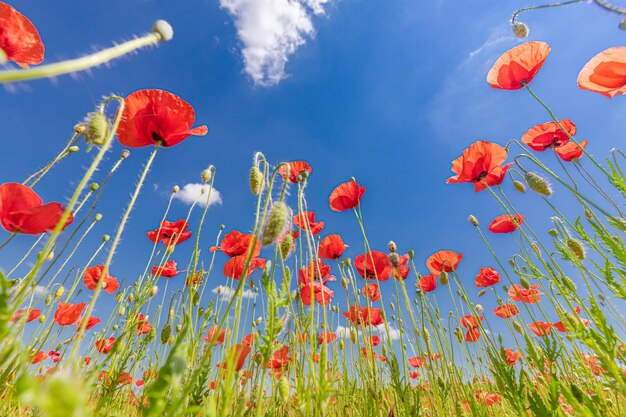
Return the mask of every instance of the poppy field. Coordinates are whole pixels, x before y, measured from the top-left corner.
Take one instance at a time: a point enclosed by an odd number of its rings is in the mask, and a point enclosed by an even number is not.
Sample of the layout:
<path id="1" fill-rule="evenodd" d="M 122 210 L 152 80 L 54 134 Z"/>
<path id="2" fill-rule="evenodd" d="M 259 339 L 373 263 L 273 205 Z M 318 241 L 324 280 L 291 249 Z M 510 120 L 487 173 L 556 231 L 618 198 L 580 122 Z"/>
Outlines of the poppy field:
<path id="1" fill-rule="evenodd" d="M 364 181 L 347 177 L 326 191 L 324 208 L 311 204 L 307 188 L 324 174 L 306 160 L 272 161 L 261 151 L 254 153 L 249 171 L 240 173 L 249 186 L 239 204 L 251 206 L 250 217 L 209 231 L 210 202 L 220 181 L 219 165 L 201 170 L 202 193 L 182 212 L 172 203 L 183 190 L 175 185 L 162 206 L 152 207 L 161 221 L 149 224 L 136 209 L 151 176 L 159 176 L 158 156 L 165 152 L 184 152 L 185 142 L 212 135 L 190 101 L 165 88 L 142 88 L 105 97 L 70 132 L 66 143 L 51 135 L 58 152 L 25 179 L 2 171 L 0 190 L 0 416 L 76 417 L 81 416 L 345 416 L 362 417 L 437 416 L 626 416 L 626 175 L 626 157 L 617 140 L 609 156 L 593 153 L 594 140 L 578 136 L 576 123 L 563 115 L 534 83 L 551 55 L 549 43 L 528 39 L 529 28 L 517 19 L 520 13 L 578 3 L 570 1 L 518 10 L 509 23 L 519 42 L 490 63 L 483 88 L 518 95 L 543 113 L 520 137 L 505 141 L 478 140 L 457 152 L 448 178 L 431 178 L 449 193 L 466 186 L 489 201 L 501 214 L 491 219 L 455 206 L 453 215 L 465 218 L 475 240 L 463 243 L 452 236 L 448 247 L 434 247 L 416 231 L 415 247 L 429 246 L 427 258 L 388 240 L 369 239 L 368 219 L 384 214 L 368 212 L 365 202 L 377 198 Z M 78 58 L 49 64 L 37 26 L 15 6 L 0 1 L 0 85 L 82 72 L 139 50 L 130 60 L 142 60 L 142 48 L 172 41 L 175 32 L 167 21 L 158 20 L 149 33 Z M 626 46 L 611 46 L 588 58 L 573 87 L 617 103 L 626 93 Z M 102 200 L 130 156 L 144 159 L 140 169 L 125 181 L 127 197 L 113 214 Z M 523 195 L 552 223 L 547 231 L 528 222 L 516 199 Z M 141 223 L 150 251 L 136 250 L 122 244 L 131 223 Z M 61 191 L 41 185 L 60 174 L 70 159 L 81 163 Z M 120 250 L 128 251 L 144 273 L 130 277 L 115 260 Z M 481 245 L 480 269 L 468 268 L 462 245 Z M 327 225 L 329 215 L 340 218 L 359 239 L 348 239 Z M 93 241 L 103 216 L 115 217 L 115 228 Z M 625 20 L 626 10 L 603 1 L 589 2 Z M 515 249 L 504 256 L 500 239 L 508 241 Z M 27 248 L 16 256 L 15 245 Z"/>

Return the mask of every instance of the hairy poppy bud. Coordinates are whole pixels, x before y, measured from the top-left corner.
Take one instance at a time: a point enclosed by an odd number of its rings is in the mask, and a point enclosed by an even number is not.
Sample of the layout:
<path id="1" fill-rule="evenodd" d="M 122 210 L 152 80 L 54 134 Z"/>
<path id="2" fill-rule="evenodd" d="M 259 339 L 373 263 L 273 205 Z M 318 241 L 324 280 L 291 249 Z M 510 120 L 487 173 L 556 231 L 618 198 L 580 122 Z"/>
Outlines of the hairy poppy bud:
<path id="1" fill-rule="evenodd" d="M 513 181 L 514 188 L 519 192 L 521 193 L 525 193 L 526 192 L 526 188 L 524 184 L 520 181 L 517 180 Z"/>
<path id="2" fill-rule="evenodd" d="M 280 255 L 282 259 L 286 259 L 290 253 L 293 247 L 294 242 L 293 235 L 290 233 L 286 233 L 288 234 L 285 234 L 281 242 L 280 241 L 279 249 Z"/>
<path id="3" fill-rule="evenodd" d="M 550 228 L 548 232 L 550 235 L 551 236 L 556 238 L 558 235 L 558 233 L 556 229 L 552 228 L 551 230 Z"/>
<path id="4" fill-rule="evenodd" d="M 568 247 L 576 256 L 582 262 L 585 258 L 585 250 L 583 245 L 579 240 L 569 237 L 566 242 L 566 243 Z"/>
<path id="5" fill-rule="evenodd" d="M 172 189 L 172 193 L 175 194 L 179 192 L 180 191 L 180 187 L 178 185 L 174 185 Z"/>
<path id="6" fill-rule="evenodd" d="M 584 216 L 585 214 L 586 219 L 590 221 L 593 220 L 593 214 L 590 210 L 586 208 L 584 211 Z"/>
<path id="7" fill-rule="evenodd" d="M 171 334 L 171 325 L 169 324 L 167 324 L 163 326 L 163 327 L 160 334 L 160 340 L 162 344 L 166 344 Z"/>
<path id="8" fill-rule="evenodd" d="M 264 178 L 263 174 L 259 168 L 255 164 L 250 172 L 250 176 L 249 181 L 250 189 L 253 195 L 259 195 L 263 188 L 264 182 Z"/>
<path id="9" fill-rule="evenodd" d="M 482 297 L 486 292 L 486 290 L 485 289 L 481 290 L 478 294 L 478 297 Z"/>
<path id="10" fill-rule="evenodd" d="M 289 397 L 290 385 L 289 381 L 284 375 L 280 377 L 279 382 L 279 393 L 281 401 L 285 404 L 287 404 L 289 400 Z"/>
<path id="11" fill-rule="evenodd" d="M 52 297 L 49 295 L 48 294 L 45 298 L 45 305 L 48 306 L 50 305 L 52 301 Z"/>
<path id="12" fill-rule="evenodd" d="M 256 319 L 255 323 L 257 326 L 261 324 L 263 320 L 261 316 L 260 316 Z"/>
<path id="13" fill-rule="evenodd" d="M 529 29 L 527 25 L 521 22 L 517 22 L 512 25 L 512 31 L 514 35 L 518 38 L 522 39 L 528 37 L 529 33 Z"/>
<path id="14" fill-rule="evenodd" d="M 287 223 L 288 208 L 284 202 L 280 201 L 273 205 L 264 228 L 262 238 L 262 245 L 266 246 L 276 241 L 286 227 Z"/>
<path id="15" fill-rule="evenodd" d="M 396 320 L 396 316 L 395 315 L 391 315 L 391 320 L 394 321 Z"/>
<path id="16" fill-rule="evenodd" d="M 457 327 L 456 329 L 455 327 L 454 333 L 459 343 L 462 343 L 464 339 L 463 336 L 463 331 L 460 329 L 462 328 Z"/>
<path id="17" fill-rule="evenodd" d="M 350 339 L 352 344 L 356 344 L 358 339 L 357 340 L 358 336 L 357 331 L 353 328 L 351 328 L 350 331 Z"/>
<path id="18" fill-rule="evenodd" d="M 85 133 L 86 129 L 85 125 L 83 123 L 79 123 L 74 126 L 74 132 L 79 135 L 83 135 Z"/>
<path id="19" fill-rule="evenodd" d="M 148 332 L 146 336 L 146 341 L 149 342 L 150 342 L 155 339 L 156 335 L 156 328 L 155 330 L 152 326 Z"/>
<path id="20" fill-rule="evenodd" d="M 75 145 L 68 147 L 68 153 L 75 153 L 79 151 L 81 149 L 77 146 Z"/>
<path id="21" fill-rule="evenodd" d="M 38 319 L 40 323 L 44 323 L 44 322 L 46 318 L 47 317 L 43 314 L 41 314 Z"/>
<path id="22" fill-rule="evenodd" d="M 156 295 L 158 291 L 158 287 L 156 285 L 152 287 L 150 293 L 151 297 L 155 296 Z"/>
<path id="23" fill-rule="evenodd" d="M 59 286 L 55 292 L 54 295 L 54 301 L 56 301 L 60 299 L 63 295 L 65 291 L 65 289 L 63 286 Z"/>
<path id="24" fill-rule="evenodd" d="M 408 255 L 411 260 L 414 259 L 414 250 L 410 249 L 407 252 Z"/>
<path id="25" fill-rule="evenodd" d="M 120 306 L 118 310 L 118 316 L 123 316 L 125 313 L 126 312 L 125 307 L 121 306 Z"/>
<path id="26" fill-rule="evenodd" d="M 93 183 L 91 183 L 90 188 L 91 191 L 97 191 L 99 188 L 99 184 L 95 182 Z"/>
<path id="27" fill-rule="evenodd" d="M 520 284 L 521 284 L 523 288 L 528 289 L 530 288 L 530 284 L 528 280 L 524 277 L 521 277 L 520 280 Z"/>
<path id="28" fill-rule="evenodd" d="M 173 37 L 173 29 L 171 25 L 165 20 L 159 19 L 153 24 L 152 29 L 152 33 L 158 34 L 161 42 L 170 41 Z"/>
<path id="29" fill-rule="evenodd" d="M 468 218 L 469 222 L 475 227 L 478 227 L 479 225 L 478 219 L 473 215 L 470 215 Z"/>
<path id="30" fill-rule="evenodd" d="M 388 245 L 389 252 L 391 253 L 395 253 L 397 249 L 395 242 L 391 241 L 390 241 Z"/>
<path id="31" fill-rule="evenodd" d="M 551 186 L 547 180 L 543 177 L 536 173 L 532 172 L 527 172 L 525 176 L 526 181 L 530 189 L 541 195 L 548 196 L 548 197 L 552 195 L 552 190 Z"/>
<path id="32" fill-rule="evenodd" d="M 120 303 L 123 299 L 123 293 L 119 292 L 117 293 L 115 298 L 117 303 Z"/>
<path id="33" fill-rule="evenodd" d="M 524 330 L 521 324 L 517 321 L 513 321 L 513 326 L 514 328 L 518 333 L 523 335 L 524 334 Z"/>
<path id="34" fill-rule="evenodd" d="M 118 330 L 119 326 L 118 324 L 114 324 L 112 327 L 112 329 L 115 330 L 113 331 Z"/>
<path id="35" fill-rule="evenodd" d="M 439 278 L 439 283 L 442 285 L 447 285 L 449 281 L 448 274 L 444 271 L 443 270 Z"/>
<path id="36" fill-rule="evenodd" d="M 540 249 L 538 245 L 534 242 L 532 242 L 531 245 L 532 248 L 537 256 L 537 257 L 541 258 L 542 254 Z"/>
<path id="37" fill-rule="evenodd" d="M 87 141 L 94 145 L 99 146 L 104 145 L 110 129 L 109 122 L 106 117 L 102 112 L 94 112 L 88 122 L 85 136 Z"/>
<path id="38" fill-rule="evenodd" d="M 393 252 L 388 255 L 388 259 L 390 263 L 393 267 L 398 267 L 400 264 L 401 259 L 398 253 L 394 252 Z"/>
<path id="39" fill-rule="evenodd" d="M 343 339 L 339 341 L 339 349 L 342 350 L 345 348 L 345 342 L 343 340 Z"/>
<path id="40" fill-rule="evenodd" d="M 212 177 L 212 171 L 211 167 L 209 167 L 201 172 L 201 181 L 204 183 L 206 183 L 210 181 Z"/>

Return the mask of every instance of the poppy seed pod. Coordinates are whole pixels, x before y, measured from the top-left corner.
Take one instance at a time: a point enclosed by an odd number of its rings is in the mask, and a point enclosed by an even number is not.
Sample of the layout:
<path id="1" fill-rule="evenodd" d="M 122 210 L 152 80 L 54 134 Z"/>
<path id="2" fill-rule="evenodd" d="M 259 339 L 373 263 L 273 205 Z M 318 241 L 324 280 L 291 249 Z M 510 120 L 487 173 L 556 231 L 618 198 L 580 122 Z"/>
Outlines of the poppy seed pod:
<path id="1" fill-rule="evenodd" d="M 341 280 L 341 286 L 345 289 L 347 288 L 349 284 L 348 280 L 344 277 Z"/>
<path id="2" fill-rule="evenodd" d="M 407 252 L 408 255 L 411 260 L 414 259 L 414 250 L 410 249 Z"/>
<path id="3" fill-rule="evenodd" d="M 262 238 L 262 245 L 266 246 L 276 241 L 286 227 L 287 223 L 288 209 L 286 205 L 282 200 L 273 205 L 264 228 Z"/>
<path id="4" fill-rule="evenodd" d="M 551 196 L 553 192 L 551 186 L 547 180 L 543 177 L 536 173 L 532 172 L 526 172 L 525 179 L 530 189 L 537 193 L 541 195 L 547 196 Z"/>
<path id="5" fill-rule="evenodd" d="M 514 188 L 519 192 L 521 193 L 525 193 L 526 192 L 526 188 L 524 184 L 520 181 L 517 180 L 513 181 Z"/>
<path id="6" fill-rule="evenodd" d="M 109 132 L 110 127 L 109 122 L 106 117 L 102 112 L 96 112 L 92 114 L 92 115 L 88 123 L 85 135 L 87 141 L 94 145 L 99 146 L 104 145 Z"/>
<path id="7" fill-rule="evenodd" d="M 253 195 L 259 195 L 263 188 L 264 182 L 264 178 L 263 174 L 259 168 L 255 164 L 250 172 L 250 176 L 249 181 L 250 189 Z"/>
<path id="8" fill-rule="evenodd" d="M 529 30 L 528 26 L 524 23 L 520 22 L 517 22 L 512 25 L 512 31 L 514 35 L 518 38 L 523 39 L 529 36 Z"/>
<path id="9" fill-rule="evenodd" d="M 566 242 L 566 244 L 568 247 L 575 255 L 582 262 L 585 258 L 585 250 L 583 245 L 579 240 L 569 237 Z"/>
<path id="10" fill-rule="evenodd" d="M 165 20 L 159 19 L 153 24 L 152 29 L 152 33 L 158 34 L 161 42 L 170 41 L 173 37 L 173 29 L 171 25 Z"/>

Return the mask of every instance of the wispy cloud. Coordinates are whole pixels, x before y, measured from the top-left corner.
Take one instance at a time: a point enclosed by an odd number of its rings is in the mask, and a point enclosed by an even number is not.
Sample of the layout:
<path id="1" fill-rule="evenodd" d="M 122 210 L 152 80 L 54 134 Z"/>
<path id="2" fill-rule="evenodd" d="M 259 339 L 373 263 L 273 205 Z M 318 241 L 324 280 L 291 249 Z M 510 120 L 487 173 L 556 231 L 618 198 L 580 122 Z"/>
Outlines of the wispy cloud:
<path id="1" fill-rule="evenodd" d="M 220 0 L 220 6 L 228 11 L 233 18 L 242 47 L 242 55 L 246 72 L 257 85 L 270 86 L 277 84 L 286 77 L 285 66 L 290 56 L 301 46 L 305 44 L 307 39 L 313 37 L 315 33 L 312 16 L 324 14 L 324 6 L 332 0 Z"/>
<path id="2" fill-rule="evenodd" d="M 211 190 L 208 202 L 209 206 L 217 204 L 222 205 L 222 196 L 220 192 L 213 187 L 212 191 L 210 186 L 206 184 L 196 183 L 185 184 L 179 192 L 175 194 L 174 198 L 190 205 L 197 201 L 203 207 L 207 205 L 207 197 L 209 190 Z"/>
<path id="3" fill-rule="evenodd" d="M 223 285 L 219 286 L 211 290 L 212 293 L 220 296 L 223 300 L 228 301 L 234 296 L 235 290 Z M 244 299 L 255 299 L 257 295 L 255 292 L 249 289 L 245 289 L 241 294 Z"/>

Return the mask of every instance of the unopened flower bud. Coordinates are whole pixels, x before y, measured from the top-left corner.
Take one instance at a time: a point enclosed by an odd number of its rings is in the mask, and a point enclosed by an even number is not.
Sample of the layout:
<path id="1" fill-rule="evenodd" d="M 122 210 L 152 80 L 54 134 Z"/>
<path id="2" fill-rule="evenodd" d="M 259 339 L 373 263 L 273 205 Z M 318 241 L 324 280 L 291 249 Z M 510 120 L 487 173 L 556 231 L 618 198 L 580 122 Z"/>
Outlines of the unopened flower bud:
<path id="1" fill-rule="evenodd" d="M 568 247 L 575 255 L 582 262 L 585 258 L 585 250 L 583 244 L 578 240 L 571 237 L 569 237 L 566 242 L 566 243 Z"/>
<path id="2" fill-rule="evenodd" d="M 172 189 L 172 193 L 175 194 L 179 192 L 180 191 L 180 187 L 178 185 L 174 185 Z"/>
<path id="3" fill-rule="evenodd" d="M 449 281 L 448 274 L 444 271 L 443 270 L 439 278 L 439 283 L 442 285 L 447 285 Z"/>
<path id="4" fill-rule="evenodd" d="M 54 301 L 56 301 L 60 299 L 63 295 L 65 291 L 65 289 L 63 286 L 59 286 L 55 292 L 54 295 Z"/>
<path id="5" fill-rule="evenodd" d="M 626 30 L 626 19 L 625 19 L 623 20 L 622 20 L 618 27 L 618 28 L 622 30 Z"/>
<path id="6" fill-rule="evenodd" d="M 38 319 L 40 323 L 44 323 L 46 318 L 47 317 L 43 314 L 41 314 Z"/>
<path id="7" fill-rule="evenodd" d="M 102 237 L 103 242 L 107 242 L 110 238 L 110 235 L 106 234 Z"/>
<path id="8" fill-rule="evenodd" d="M 341 286 L 345 289 L 347 288 L 349 284 L 348 280 L 344 277 L 341 280 Z"/>
<path id="9" fill-rule="evenodd" d="M 97 213 L 94 217 L 94 221 L 96 222 L 101 220 L 103 216 L 102 215 L 101 213 Z"/>
<path id="10" fill-rule="evenodd" d="M 279 382 L 279 392 L 280 400 L 281 400 L 283 404 L 287 404 L 289 400 L 290 397 L 289 393 L 290 389 L 290 384 L 288 379 L 284 376 L 284 375 L 280 377 Z"/>
<path id="11" fill-rule="evenodd" d="M 469 222 L 475 227 L 477 227 L 479 226 L 479 222 L 478 220 L 474 215 L 470 215 L 468 218 Z"/>
<path id="12" fill-rule="evenodd" d="M 528 289 L 530 288 L 530 284 L 528 280 L 524 277 L 521 277 L 520 280 L 520 284 L 521 284 L 523 288 Z"/>
<path id="13" fill-rule="evenodd" d="M 263 189 L 264 183 L 264 178 L 263 174 L 259 168 L 255 164 L 250 172 L 249 184 L 251 192 L 255 195 L 259 195 Z"/>
<path id="14" fill-rule="evenodd" d="M 128 302 L 131 303 L 134 301 L 134 297 L 133 293 L 129 293 L 127 297 Z"/>
<path id="15" fill-rule="evenodd" d="M 279 245 L 279 249 L 280 255 L 282 260 L 286 259 L 292 250 L 294 242 L 293 235 L 290 233 L 286 233 L 283 237 Z"/>
<path id="16" fill-rule="evenodd" d="M 255 322 L 257 326 L 261 324 L 263 320 L 262 317 L 259 316 L 256 320 Z"/>
<path id="17" fill-rule="evenodd" d="M 483 306 L 481 304 L 477 304 L 476 303 L 475 308 L 478 313 L 482 313 L 483 311 Z"/>
<path id="18" fill-rule="evenodd" d="M 396 310 L 395 305 L 393 302 L 390 302 L 390 308 L 393 312 L 394 311 Z"/>
<path id="19" fill-rule="evenodd" d="M 160 340 L 162 344 L 166 344 L 171 334 L 171 325 L 169 324 L 167 324 L 163 326 L 163 327 L 160 334 Z"/>
<path id="20" fill-rule="evenodd" d="M 548 197 L 552 195 L 552 190 L 551 186 L 547 180 L 543 177 L 536 173 L 532 172 L 527 172 L 525 176 L 526 181 L 530 189 L 541 195 L 548 196 Z"/>
<path id="21" fill-rule="evenodd" d="M 125 307 L 121 306 L 120 306 L 117 313 L 119 317 L 120 316 L 123 316 L 125 313 L 126 312 Z"/>
<path id="22" fill-rule="evenodd" d="M 482 297 L 486 292 L 486 290 L 485 289 L 481 290 L 478 294 L 478 297 Z"/>
<path id="23" fill-rule="evenodd" d="M 400 255 L 396 252 L 393 252 L 388 255 L 388 259 L 390 263 L 393 267 L 396 267 L 400 266 L 401 259 Z"/>
<path id="24" fill-rule="evenodd" d="M 126 149 L 122 150 L 122 151 L 120 155 L 120 159 L 125 159 L 130 156 L 130 151 Z"/>
<path id="25" fill-rule="evenodd" d="M 74 126 L 74 132 L 79 135 L 83 135 L 84 134 L 86 130 L 86 126 L 82 123 L 79 123 Z"/>
<path id="26" fill-rule="evenodd" d="M 414 259 L 414 250 L 410 249 L 407 252 L 408 255 L 411 260 Z"/>
<path id="27" fill-rule="evenodd" d="M 99 188 L 99 184 L 95 182 L 93 182 L 92 184 L 91 182 L 90 189 L 92 191 L 97 191 Z"/>
<path id="28" fill-rule="evenodd" d="M 104 144 L 109 133 L 109 123 L 106 117 L 103 113 L 98 111 L 98 112 L 93 113 L 88 123 L 85 136 L 87 141 L 94 145 L 99 146 Z"/>
<path id="29" fill-rule="evenodd" d="M 273 205 L 264 228 L 262 238 L 262 245 L 266 246 L 276 241 L 286 227 L 287 223 L 288 209 L 286 205 L 282 200 Z"/>
<path id="30" fill-rule="evenodd" d="M 212 170 L 211 168 L 207 168 L 201 172 L 201 181 L 204 183 L 206 183 L 210 181 L 212 177 Z"/>
<path id="31" fill-rule="evenodd" d="M 547 232 L 551 235 L 549 236 L 551 236 L 556 238 L 558 235 L 558 233 L 556 229 L 552 228 Z"/>
<path id="32" fill-rule="evenodd" d="M 350 331 L 350 339 L 352 344 L 356 344 L 358 339 L 358 334 L 356 330 L 357 329 L 351 328 Z"/>
<path id="33" fill-rule="evenodd" d="M 48 294 L 45 298 L 45 305 L 48 306 L 50 305 L 52 301 L 52 297 Z"/>
<path id="34" fill-rule="evenodd" d="M 533 250 L 537 256 L 537 257 L 541 258 L 542 254 L 540 249 L 536 242 L 531 242 L 531 246 Z"/>
<path id="35" fill-rule="evenodd" d="M 517 22 L 512 25 L 512 30 L 515 37 L 522 39 L 528 37 L 529 33 L 529 29 L 527 25 L 521 22 Z"/>
<path id="36" fill-rule="evenodd" d="M 395 243 L 396 242 L 390 241 L 388 245 L 389 252 L 391 253 L 395 253 L 397 251 L 397 247 Z"/>
<path id="37" fill-rule="evenodd" d="M 156 295 L 158 291 L 158 287 L 156 285 L 152 287 L 150 293 L 151 297 L 155 296 Z"/>
<path id="38" fill-rule="evenodd" d="M 520 181 L 518 180 L 514 180 L 513 183 L 515 190 L 516 190 L 521 193 L 525 193 L 526 192 L 526 188 L 524 184 Z"/>
<path id="39" fill-rule="evenodd" d="M 524 330 L 521 324 L 517 321 L 513 321 L 513 326 L 514 328 L 518 333 L 523 335 L 524 334 Z"/>
<path id="40" fill-rule="evenodd" d="M 70 154 L 78 152 L 81 149 L 77 146 L 75 145 L 68 147 L 68 153 Z"/>

